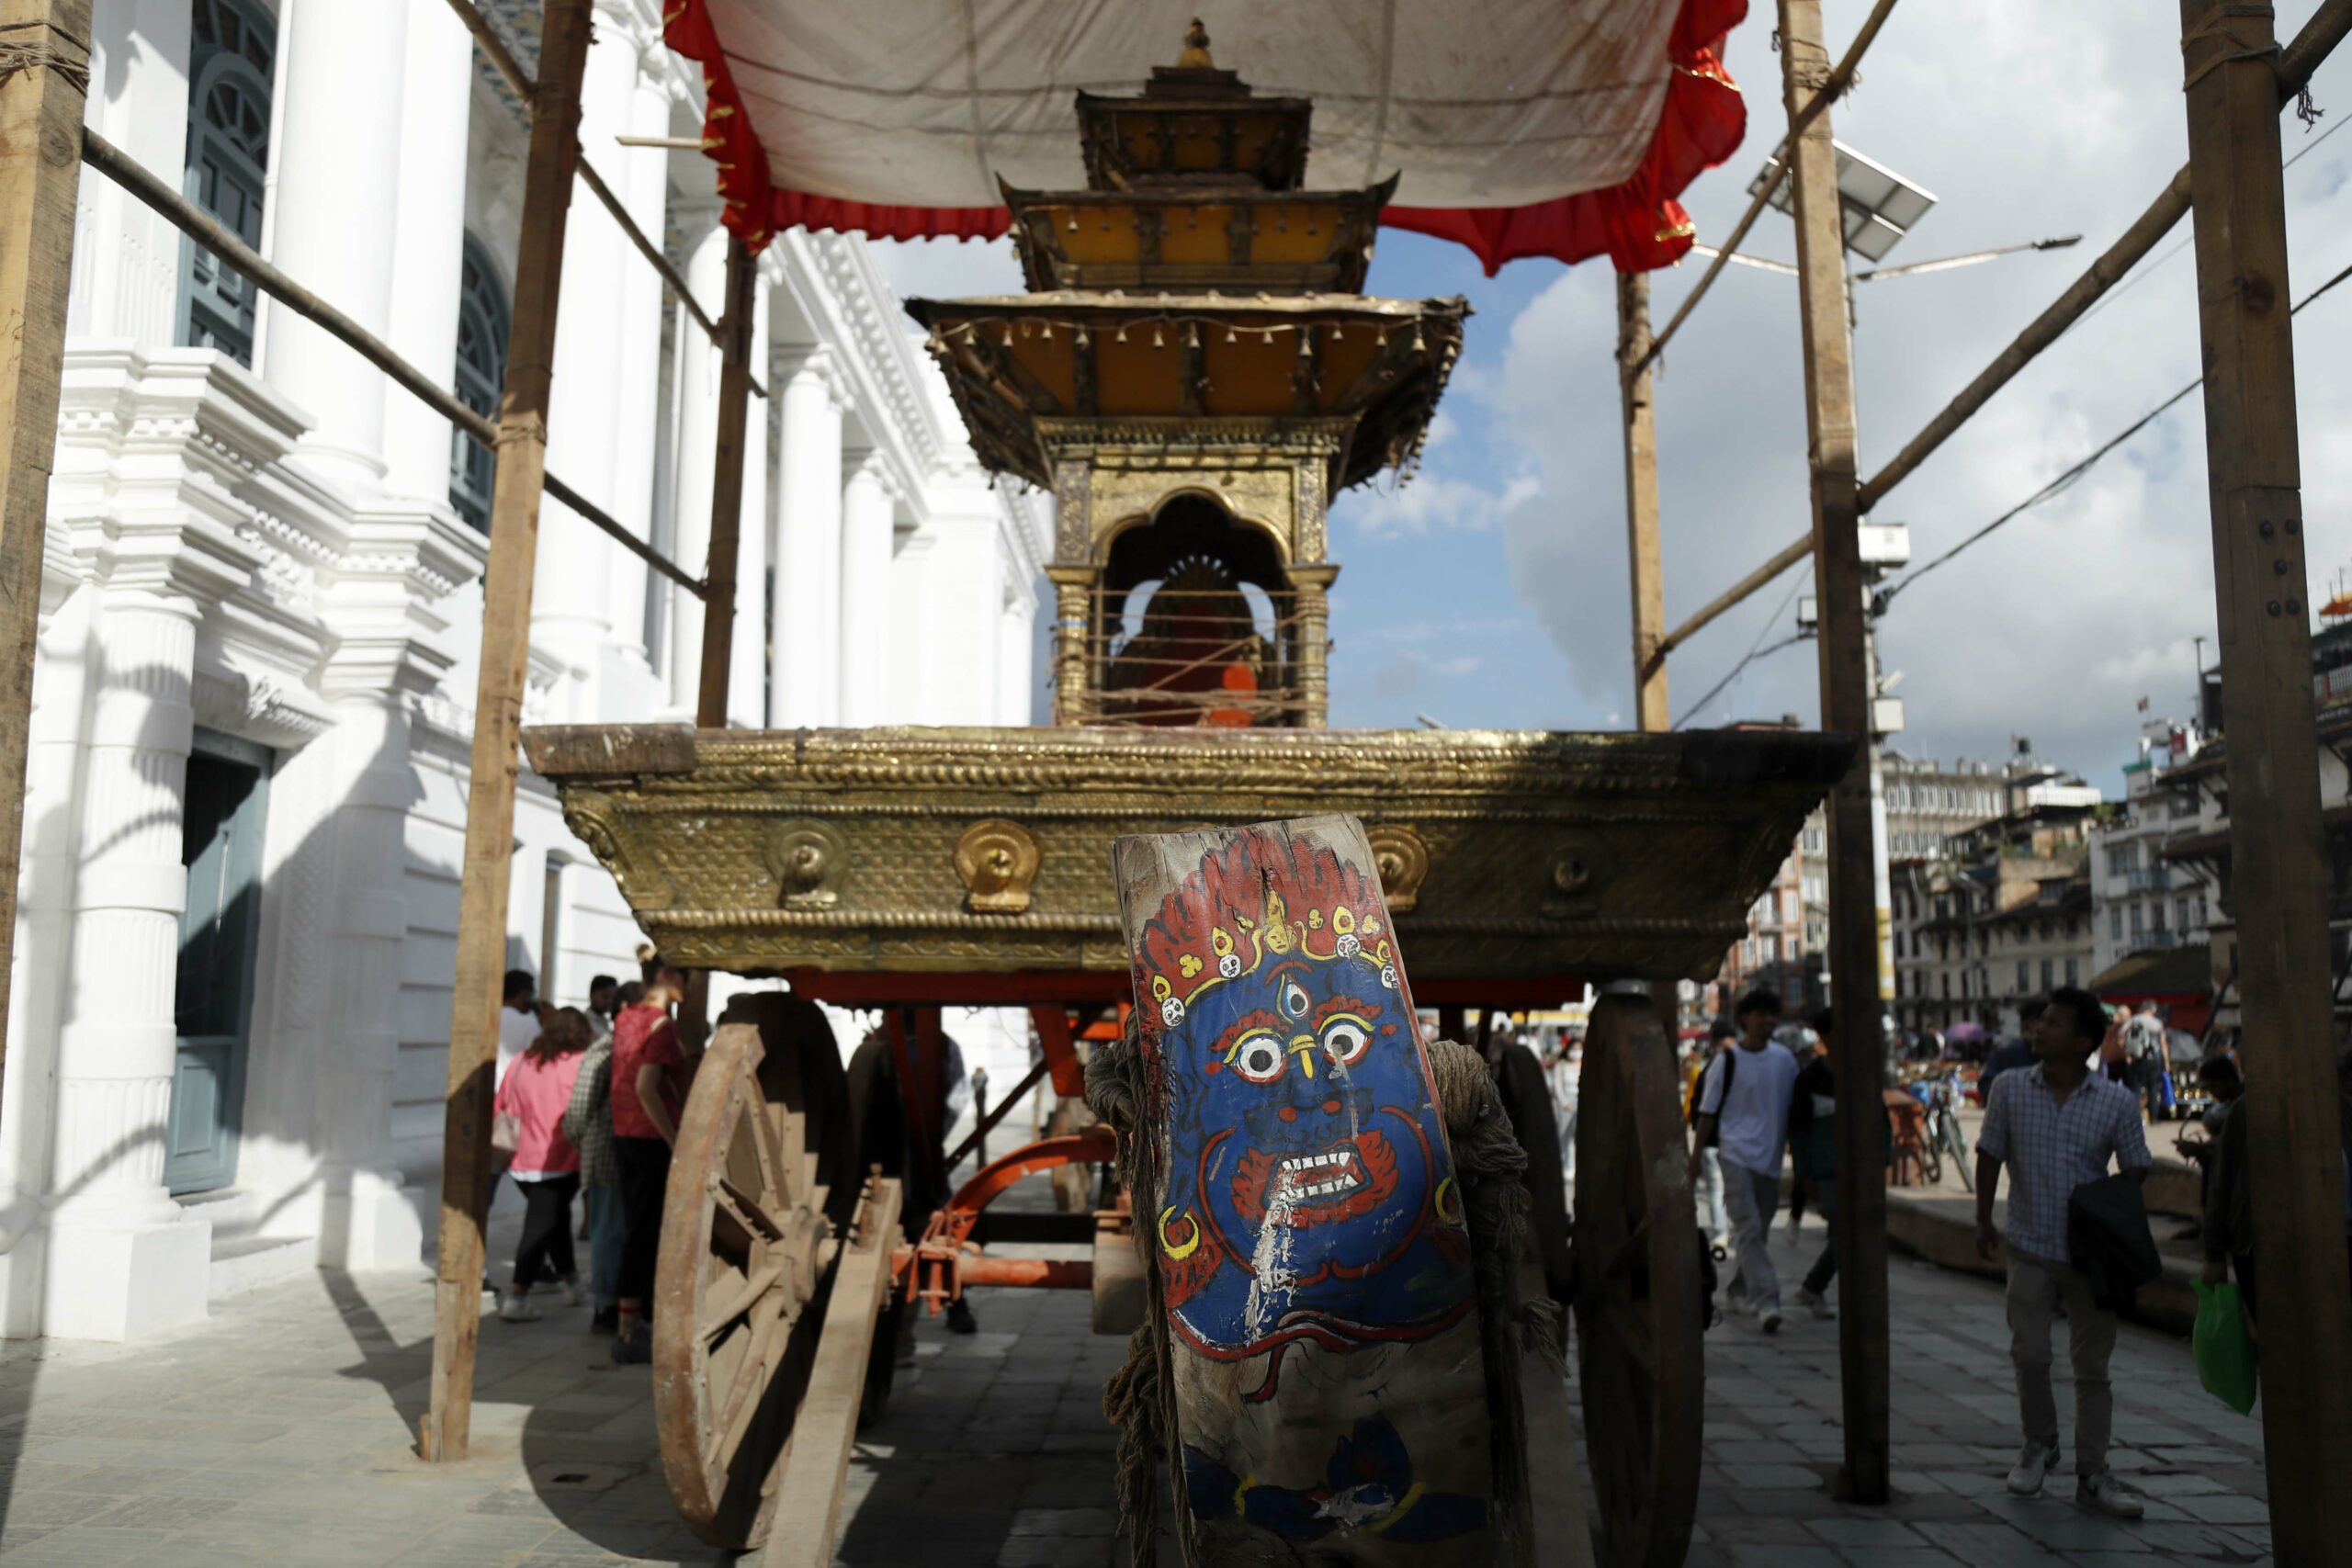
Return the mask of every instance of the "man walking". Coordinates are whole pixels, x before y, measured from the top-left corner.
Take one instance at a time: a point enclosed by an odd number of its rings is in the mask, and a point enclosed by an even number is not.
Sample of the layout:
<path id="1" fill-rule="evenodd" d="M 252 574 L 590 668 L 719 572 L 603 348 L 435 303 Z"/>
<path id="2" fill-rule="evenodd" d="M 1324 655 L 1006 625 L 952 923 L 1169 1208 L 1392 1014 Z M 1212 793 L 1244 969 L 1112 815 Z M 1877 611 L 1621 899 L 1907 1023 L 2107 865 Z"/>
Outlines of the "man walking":
<path id="1" fill-rule="evenodd" d="M 1781 1014 L 1779 999 L 1760 988 L 1743 997 L 1734 1011 L 1740 1036 L 1718 1055 L 1701 1081 L 1690 1169 L 1695 1183 L 1709 1146 L 1719 1152 L 1724 1202 L 1734 1235 L 1736 1270 L 1724 1294 L 1728 1310 L 1754 1314 L 1763 1333 L 1776 1333 L 1781 1322 L 1779 1283 L 1768 1249 L 1770 1229 L 1778 1201 L 1788 1110 L 1798 1067 L 1793 1055 L 1770 1038 Z"/>
<path id="2" fill-rule="evenodd" d="M 1995 1087 L 1979 1138 L 1976 1179 L 1978 1250 L 1988 1261 L 1998 1256 L 2001 1239 L 1993 1224 L 1993 1195 L 2003 1165 L 2009 1170 L 2007 1314 L 2025 1442 L 2018 1462 L 2007 1478 L 2009 1491 L 2020 1496 L 2037 1495 L 2059 1457 L 2058 1417 L 2051 1378 L 2052 1326 L 2063 1308 L 2068 1325 L 2076 1405 L 2077 1502 L 2116 1518 L 2139 1518 L 2144 1510 L 2107 1466 L 2113 1403 L 2108 1366 L 2117 1337 L 2117 1317 L 2096 1303 L 2090 1284 L 2070 1261 L 2067 1201 L 2075 1188 L 2105 1178 L 2111 1158 L 2120 1171 L 2143 1179 L 2151 1164 L 2135 1095 L 2090 1066 L 2109 1031 L 2101 1003 L 2087 991 L 2067 987 L 2052 992 L 2032 1032 L 2036 1066 L 2005 1075 Z"/>

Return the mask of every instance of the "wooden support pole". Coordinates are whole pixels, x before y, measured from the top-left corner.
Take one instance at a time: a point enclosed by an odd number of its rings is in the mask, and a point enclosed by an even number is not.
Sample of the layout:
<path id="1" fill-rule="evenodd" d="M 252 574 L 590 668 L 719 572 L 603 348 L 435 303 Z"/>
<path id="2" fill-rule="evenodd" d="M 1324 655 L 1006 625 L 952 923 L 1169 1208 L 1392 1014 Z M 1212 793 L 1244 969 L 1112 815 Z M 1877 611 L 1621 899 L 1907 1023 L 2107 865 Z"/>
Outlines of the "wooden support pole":
<path id="1" fill-rule="evenodd" d="M 2352 1540 L 2340 1520 L 2345 1468 L 2352 1450 L 2352 1328 L 2326 910 L 2328 856 L 2323 826 L 2313 698 L 2274 35 L 2268 7 L 2207 0 L 2180 0 L 2191 175 L 2198 196 L 2194 230 L 2221 670 L 2229 724 L 2226 763 L 2243 1027 L 2248 1049 L 2245 1108 L 2261 1308 L 2263 1420 L 2272 1539 L 2278 1562 L 2301 1565 L 2352 1564 Z"/>
<path id="2" fill-rule="evenodd" d="M 89 76 L 90 0 L 0 0 L 0 1051 L 5 1051 L 21 838 L 28 733 L 43 565 L 46 506 L 55 447 L 79 169 L 79 134 Z"/>
<path id="3" fill-rule="evenodd" d="M 489 1139 L 502 976 L 504 967 L 519 740 L 560 274 L 593 0 L 545 0 L 540 75 L 535 95 L 499 434 L 499 462 L 492 501 L 459 915 L 445 1122 L 433 1367 L 419 1451 L 426 1461 L 455 1461 L 468 1453 L 483 1267 L 483 1224 L 490 1184 Z"/>
<path id="4" fill-rule="evenodd" d="M 702 728 L 726 728 L 736 605 L 741 518 L 745 463 L 757 265 L 739 235 L 729 234 L 724 309 L 717 341 L 722 350 L 713 491 L 705 580 L 707 583 L 696 723 Z"/>
<path id="5" fill-rule="evenodd" d="M 1874 1505 L 1889 1499 L 1890 1358 L 1882 1091 L 1884 1068 L 1869 750 L 1871 705 L 1864 573 L 1860 553 L 1855 407 L 1842 229 L 1830 118 L 1826 111 L 1799 130 L 1797 114 L 1828 73 L 1819 0 L 1778 0 L 1785 101 L 1789 112 L 1810 451 L 1815 576 L 1819 593 L 1820 706 L 1823 728 L 1866 738 L 1828 801 L 1829 958 L 1834 1013 L 1838 1179 L 1835 1214 L 1839 1258 L 1841 1384 L 1845 1456 L 1838 1494 L 1846 1500 Z"/>
<path id="6" fill-rule="evenodd" d="M 1669 728 L 1667 674 L 1661 645 L 1664 619 L 1657 469 L 1653 396 L 1655 373 L 1649 364 L 1649 276 L 1645 273 L 1618 274 L 1619 358 L 1625 458 L 1635 725 L 1642 731 L 1661 732 Z"/>
<path id="7" fill-rule="evenodd" d="M 1815 547 L 1811 533 L 1800 536 L 1735 585 L 1658 640 L 1657 656 L 1662 661 L 1668 654 L 1688 642 L 1696 633 L 1796 565 L 1811 558 Z"/>

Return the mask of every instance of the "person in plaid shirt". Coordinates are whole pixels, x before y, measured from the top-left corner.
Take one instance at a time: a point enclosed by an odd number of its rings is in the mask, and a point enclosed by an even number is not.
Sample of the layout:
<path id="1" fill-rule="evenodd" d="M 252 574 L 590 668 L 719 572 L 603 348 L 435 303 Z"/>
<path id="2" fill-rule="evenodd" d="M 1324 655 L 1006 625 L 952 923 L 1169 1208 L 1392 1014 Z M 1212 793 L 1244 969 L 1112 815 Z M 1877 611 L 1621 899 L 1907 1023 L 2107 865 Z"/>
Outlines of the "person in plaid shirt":
<path id="1" fill-rule="evenodd" d="M 2086 1280 L 2069 1261 L 2067 1202 L 2075 1188 L 2104 1178 L 2111 1158 L 2120 1170 L 2143 1179 L 2150 1165 L 2136 1095 L 2089 1066 L 2108 1031 L 2105 1010 L 2096 997 L 2076 987 L 2054 990 L 2030 1033 L 2036 1066 L 2002 1075 L 1992 1092 L 1977 1145 L 1977 1250 L 1989 1261 L 2000 1256 L 2001 1237 L 1992 1223 L 1995 1189 L 2003 1166 L 2009 1171 L 2007 1302 L 2025 1445 L 2007 1484 L 2016 1495 L 2035 1495 L 2059 1456 L 2058 1416 L 2051 1379 L 2052 1327 L 2064 1305 L 2075 1386 L 2077 1502 L 2113 1517 L 2138 1518 L 2143 1506 L 2120 1486 L 2107 1464 L 2113 1404 L 2108 1367 L 2119 1326 L 2114 1314 L 2098 1307 Z"/>
<path id="2" fill-rule="evenodd" d="M 611 1334 L 617 1329 L 620 1260 L 626 1232 L 613 1136 L 610 1098 L 612 1033 L 606 1027 L 584 1058 L 563 1122 L 565 1135 L 580 1152 L 580 1171 L 591 1251 L 590 1287 L 594 1307 L 591 1332 Z M 641 998 L 642 985 L 633 981 L 618 991 L 618 1006 L 632 1006 Z"/>

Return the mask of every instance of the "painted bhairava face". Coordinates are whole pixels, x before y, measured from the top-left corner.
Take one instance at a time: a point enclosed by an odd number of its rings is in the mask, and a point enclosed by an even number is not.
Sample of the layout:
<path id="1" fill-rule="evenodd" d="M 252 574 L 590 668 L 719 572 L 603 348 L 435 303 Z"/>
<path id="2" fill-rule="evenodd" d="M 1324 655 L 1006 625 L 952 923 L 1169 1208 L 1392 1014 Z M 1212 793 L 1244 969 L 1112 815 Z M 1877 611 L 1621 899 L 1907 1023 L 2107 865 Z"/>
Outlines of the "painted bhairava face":
<path id="1" fill-rule="evenodd" d="M 1208 858 L 1146 930 L 1138 987 L 1159 1028 L 1146 1032 L 1159 1057 L 1165 1094 L 1167 1165 L 1155 1221 L 1168 1302 L 1181 1333 L 1204 1353 L 1233 1359 L 1308 1338 L 1333 1349 L 1425 1336 L 1457 1319 L 1472 1299 L 1462 1208 L 1410 1008 L 1374 883 L 1323 847 L 1243 840 Z M 1272 1368 L 1258 1398 L 1272 1392 Z"/>

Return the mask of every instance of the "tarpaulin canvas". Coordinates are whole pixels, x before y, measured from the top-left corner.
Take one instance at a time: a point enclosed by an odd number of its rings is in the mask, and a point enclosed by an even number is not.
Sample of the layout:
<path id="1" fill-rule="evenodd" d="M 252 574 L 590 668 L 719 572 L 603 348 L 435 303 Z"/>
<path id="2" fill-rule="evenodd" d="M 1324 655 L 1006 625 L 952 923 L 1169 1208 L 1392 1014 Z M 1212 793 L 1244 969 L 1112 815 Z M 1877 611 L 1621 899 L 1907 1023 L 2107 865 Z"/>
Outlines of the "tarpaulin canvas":
<path id="1" fill-rule="evenodd" d="M 1224 0 L 671 0 L 665 25 L 670 46 L 702 65 L 708 94 L 705 137 L 732 226 L 755 245 L 789 224 L 860 231 L 876 237 L 995 237 L 1009 226 L 997 181 L 1038 190 L 1083 188 L 1075 96 L 1138 92 L 1153 65 L 1172 63 L 1191 17 L 1205 20 L 1217 61 L 1262 94 L 1314 100 L 1310 188 L 1354 188 L 1401 176 L 1385 222 L 1468 244 L 1490 270 L 1516 255 L 1611 256 L 1623 270 L 1666 265 L 1689 249 L 1690 225 L 1675 197 L 1699 174 L 1737 148 L 1746 108 L 1717 58 L 1723 33 L 1744 17 L 1747 0 L 1492 0 L 1473 8 L 1430 0 L 1291 0 L 1280 6 Z"/>

